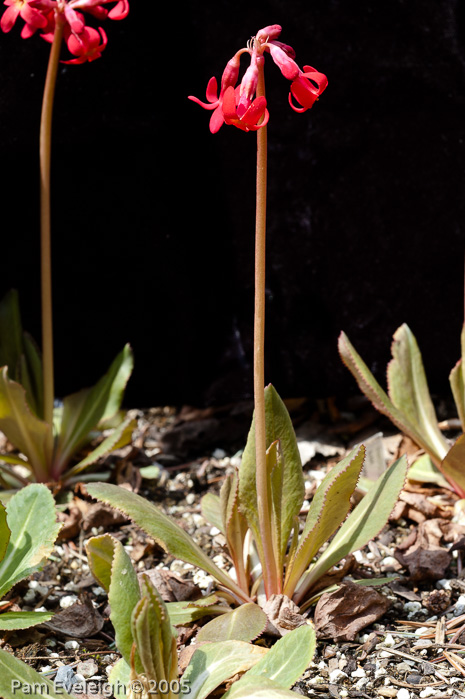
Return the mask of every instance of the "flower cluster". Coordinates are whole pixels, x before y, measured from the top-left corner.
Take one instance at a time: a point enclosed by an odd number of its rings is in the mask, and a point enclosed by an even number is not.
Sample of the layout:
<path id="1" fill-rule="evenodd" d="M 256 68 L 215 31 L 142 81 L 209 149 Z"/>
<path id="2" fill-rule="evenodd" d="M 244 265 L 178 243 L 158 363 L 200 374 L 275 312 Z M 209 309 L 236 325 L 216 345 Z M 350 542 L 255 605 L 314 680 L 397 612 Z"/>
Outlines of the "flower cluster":
<path id="1" fill-rule="evenodd" d="M 302 71 L 295 61 L 295 52 L 291 47 L 277 40 L 282 28 L 278 25 L 271 25 L 262 29 L 252 38 L 247 47 L 239 50 L 227 64 L 222 76 L 219 97 L 216 77 L 211 77 L 206 92 L 206 103 L 193 96 L 188 98 L 208 110 L 214 110 L 210 120 L 210 131 L 215 134 L 224 123 L 235 126 L 245 131 L 255 131 L 265 126 L 269 118 L 265 96 L 257 93 L 260 73 L 263 69 L 264 53 L 268 52 L 284 77 L 291 81 L 289 97 L 290 107 L 297 112 L 304 112 L 312 107 L 328 84 L 327 77 L 310 66 L 304 66 Z M 250 64 L 245 73 L 239 86 L 235 87 L 239 76 L 240 60 L 243 53 L 250 54 Z"/>
<path id="2" fill-rule="evenodd" d="M 107 18 L 118 20 L 126 17 L 129 11 L 129 0 L 5 0 L 4 3 L 7 7 L 0 20 L 0 26 L 3 32 L 10 32 L 19 16 L 25 22 L 21 32 L 22 38 L 29 38 L 38 31 L 45 40 L 52 42 L 57 24 L 63 23 L 63 35 L 71 54 L 76 57 L 64 62 L 74 64 L 79 64 L 99 58 L 107 43 L 106 33 L 101 27 L 97 29 L 87 26 L 82 12 L 86 12 L 101 21 Z M 108 9 L 104 6 L 112 4 L 112 8 Z"/>

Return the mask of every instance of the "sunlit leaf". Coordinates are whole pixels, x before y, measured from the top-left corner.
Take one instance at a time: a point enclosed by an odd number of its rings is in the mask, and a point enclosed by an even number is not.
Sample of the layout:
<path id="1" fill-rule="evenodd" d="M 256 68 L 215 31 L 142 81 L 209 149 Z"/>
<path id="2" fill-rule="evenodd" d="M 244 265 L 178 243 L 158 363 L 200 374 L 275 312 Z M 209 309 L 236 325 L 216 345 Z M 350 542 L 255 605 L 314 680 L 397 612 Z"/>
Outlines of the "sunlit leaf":
<path id="1" fill-rule="evenodd" d="M 56 520 L 55 502 L 49 490 L 45 485 L 37 484 L 30 484 L 16 493 L 9 501 L 7 507 L 7 521 L 11 534 L 5 554 L 0 563 L 0 598 L 19 581 L 36 571 L 51 552 L 61 526 Z"/>
<path id="2" fill-rule="evenodd" d="M 441 460 L 448 451 L 447 441 L 439 429 L 437 417 L 430 395 L 421 355 L 416 339 L 408 326 L 404 324 L 398 328 L 393 337 L 392 350 L 393 359 L 388 364 L 387 372 L 389 391 L 389 395 L 393 403 L 403 414 L 421 437 L 429 452 L 436 455 Z"/>
<path id="3" fill-rule="evenodd" d="M 62 688 L 55 690 L 53 682 L 49 680 L 42 674 L 40 674 L 28 665 L 4 650 L 0 650 L 0 696 L 4 699 L 17 699 L 20 697 L 31 694 L 31 688 L 34 688 L 34 693 L 38 696 L 44 696 L 53 699 L 72 699 L 70 695 Z"/>
<path id="4" fill-rule="evenodd" d="M 51 620 L 53 616 L 53 612 L 7 612 L 0 614 L 0 630 L 6 631 L 26 629 Z"/>
<path id="5" fill-rule="evenodd" d="M 318 488 L 313 498 L 294 558 L 287 574 L 284 592 L 287 596 L 291 597 L 299 580 L 323 544 L 330 539 L 350 510 L 350 499 L 355 490 L 360 473 L 362 469 L 365 453 L 365 449 L 363 445 L 352 450 L 348 455 L 329 471 Z"/>
<path id="6" fill-rule="evenodd" d="M 448 480 L 454 484 L 454 488 L 461 497 L 465 499 L 465 434 L 462 434 L 448 452 L 445 457 L 441 465 L 441 471 Z"/>
<path id="7" fill-rule="evenodd" d="M 204 570 L 246 602 L 251 600 L 237 585 L 230 576 L 218 567 L 213 562 L 182 528 L 145 499 L 123 488 L 111 484 L 101 483 L 87 485 L 87 490 L 91 496 L 113 506 L 128 516 L 144 531 L 155 540 L 158 545 L 175 557 Z"/>
<path id="8" fill-rule="evenodd" d="M 267 616 L 259 606 L 253 603 L 247 603 L 238 607 L 234 610 L 226 614 L 220 616 L 210 621 L 201 628 L 196 638 L 197 643 L 206 641 L 211 642 L 217 642 L 231 640 L 238 640 L 248 642 L 254 640 L 263 633 L 267 624 Z"/>
<path id="9" fill-rule="evenodd" d="M 368 492 L 347 518 L 318 560 L 303 577 L 298 585 L 293 599 L 298 604 L 314 583 L 328 570 L 335 565 L 349 554 L 361 548 L 377 535 L 388 520 L 405 482 L 408 468 L 407 459 L 403 456 L 387 469 L 385 473 L 381 475 Z"/>
<path id="10" fill-rule="evenodd" d="M 37 480 L 44 481 L 48 480 L 49 470 L 48 465 L 51 461 L 53 449 L 53 438 L 50 426 L 32 413 L 26 401 L 26 395 L 23 387 L 18 383 L 8 378 L 6 366 L 0 369 L 0 428 L 12 444 L 27 457 Z"/>
<path id="11" fill-rule="evenodd" d="M 281 502 L 281 530 L 280 535 L 282 556 L 284 556 L 288 541 L 294 522 L 294 518 L 300 511 L 305 494 L 304 480 L 301 461 L 294 430 L 289 414 L 283 402 L 272 385 L 265 387 L 266 445 L 267 450 L 274 442 L 279 441 L 279 448 L 283 463 Z M 245 516 L 253 532 L 258 547 L 260 548 L 260 536 L 257 504 L 255 450 L 255 422 L 253 418 L 246 446 L 242 458 L 239 474 L 239 495 L 240 509 Z"/>
<path id="12" fill-rule="evenodd" d="M 183 676 L 184 681 L 190 690 L 189 699 L 204 699 L 222 683 L 237 673 L 247 671 L 262 657 L 267 653 L 267 649 L 240 641 L 231 640 L 218 643 L 209 643 L 196 650 Z"/>
<path id="13" fill-rule="evenodd" d="M 115 630 L 115 638 L 118 649 L 129 664 L 133 640 L 131 625 L 131 617 L 133 610 L 140 598 L 140 590 L 139 583 L 130 558 L 121 543 L 109 535 L 103 535 L 90 539 L 86 546 L 86 550 L 91 571 L 98 582 L 107 591 L 111 610 L 110 618 Z"/>

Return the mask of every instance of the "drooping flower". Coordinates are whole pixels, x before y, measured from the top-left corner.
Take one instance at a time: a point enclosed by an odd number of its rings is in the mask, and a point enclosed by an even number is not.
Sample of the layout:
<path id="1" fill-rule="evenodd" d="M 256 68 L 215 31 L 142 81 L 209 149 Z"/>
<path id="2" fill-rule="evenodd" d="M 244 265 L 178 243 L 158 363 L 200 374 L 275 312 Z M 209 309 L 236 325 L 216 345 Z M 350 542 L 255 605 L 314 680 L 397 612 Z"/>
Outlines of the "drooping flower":
<path id="1" fill-rule="evenodd" d="M 222 109 L 225 123 L 229 125 L 233 125 L 244 131 L 256 131 L 266 125 L 269 118 L 269 114 L 266 108 L 267 103 L 265 97 L 256 97 L 247 108 L 242 104 L 240 108 L 240 87 L 236 88 L 229 87 L 224 94 Z"/>
<path id="2" fill-rule="evenodd" d="M 292 83 L 290 88 L 289 101 L 291 107 L 295 112 L 303 113 L 312 107 L 327 86 L 328 82 L 327 77 L 310 66 L 304 66 L 304 70 Z M 292 99 L 292 95 L 301 106 L 301 108 L 294 106 Z"/>
<path id="3" fill-rule="evenodd" d="M 88 61 L 90 62 L 100 57 L 107 44 L 107 37 L 105 32 L 100 26 L 98 30 L 90 27 L 85 27 L 82 33 L 77 36 L 70 32 L 65 38 L 69 50 L 76 58 L 68 60 L 63 62 L 67 64 L 80 64 Z"/>
<path id="4" fill-rule="evenodd" d="M 99 57 L 107 44 L 107 36 L 101 27 L 95 28 L 87 26 L 85 18 L 82 12 L 86 12 L 101 22 L 107 18 L 117 20 L 125 18 L 129 11 L 129 0 L 3 0 L 7 7 L 0 21 L 0 27 L 5 32 L 10 32 L 19 16 L 26 22 L 21 33 L 22 38 L 28 38 L 39 30 L 42 37 L 49 42 L 53 41 L 57 19 L 65 23 L 64 36 L 71 54 L 77 57 L 63 62 L 76 64 L 94 60 Z M 104 5 L 111 5 L 110 10 Z"/>
<path id="5" fill-rule="evenodd" d="M 210 129 L 211 133 L 216 133 L 221 127 L 224 122 L 222 106 L 224 94 L 228 87 L 235 87 L 238 78 L 240 65 L 240 56 L 242 52 L 238 52 L 228 62 L 223 73 L 221 83 L 220 95 L 218 96 L 217 80 L 214 76 L 209 80 L 206 91 L 207 103 L 203 102 L 194 96 L 187 97 L 207 110 L 214 110 L 210 120 Z"/>
<path id="6" fill-rule="evenodd" d="M 22 38 L 29 38 L 36 30 L 45 28 L 48 23 L 47 19 L 42 12 L 31 6 L 30 0 L 5 0 L 4 3 L 7 7 L 0 20 L 0 27 L 5 34 L 12 29 L 19 17 L 24 20 L 25 24 L 21 33 Z"/>
<path id="7" fill-rule="evenodd" d="M 263 70 L 264 53 L 268 52 L 284 77 L 291 81 L 289 100 L 291 108 L 297 112 L 304 112 L 311 108 L 328 84 L 326 76 L 308 65 L 301 70 L 295 60 L 295 52 L 291 46 L 278 41 L 281 31 L 281 25 L 270 25 L 260 30 L 244 48 L 237 52 L 234 57 L 235 63 L 232 71 L 229 63 L 224 72 L 219 97 L 217 93 L 217 80 L 211 77 L 207 87 L 207 104 L 195 97 L 189 96 L 191 100 L 208 110 L 214 110 L 210 120 L 210 131 L 215 134 L 224 123 L 235 126 L 245 131 L 255 131 L 265 126 L 269 119 L 265 96 L 257 93 L 259 82 L 259 72 Z M 238 88 L 233 89 L 238 79 L 239 63 L 238 57 L 243 53 L 249 53 L 251 61 Z M 301 106 L 294 105 L 293 99 Z"/>

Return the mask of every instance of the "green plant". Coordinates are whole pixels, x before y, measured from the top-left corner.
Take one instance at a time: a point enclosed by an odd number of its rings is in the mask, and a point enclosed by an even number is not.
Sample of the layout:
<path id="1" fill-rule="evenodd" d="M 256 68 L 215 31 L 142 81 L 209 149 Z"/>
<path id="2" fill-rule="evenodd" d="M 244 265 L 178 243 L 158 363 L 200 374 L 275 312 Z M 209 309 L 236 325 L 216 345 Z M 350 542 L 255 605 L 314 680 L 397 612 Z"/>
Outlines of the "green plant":
<path id="1" fill-rule="evenodd" d="M 19 2 L 9 3 L 0 20 L 0 28 L 8 33 L 19 18 L 25 21 L 22 37 L 27 38 L 39 31 L 42 37 L 51 43 L 51 48 L 44 89 L 40 126 L 40 200 L 42 360 L 27 335 L 22 332 L 17 297 L 14 291 L 6 296 L 0 311 L 1 348 L 0 353 L 0 428 L 25 456 L 25 460 L 3 455 L 1 459 L 4 463 L 26 465 L 30 470 L 32 478 L 38 481 L 60 481 L 72 457 L 91 437 L 93 430 L 107 428 L 119 409 L 125 384 L 132 370 L 132 354 L 128 345 L 115 360 L 107 375 L 94 387 L 65 398 L 62 410 L 55 410 L 52 307 L 51 228 L 51 200 L 50 181 L 53 102 L 62 45 L 64 41 L 73 57 L 65 62 L 71 64 L 79 64 L 97 59 L 108 43 L 104 29 L 87 26 L 84 11 L 101 21 L 107 18 L 119 20 L 125 18 L 130 10 L 128 0 L 35 0 L 33 8 L 29 3 Z M 115 433 L 95 453 L 78 463 L 67 476 L 76 475 L 107 451 L 130 442 L 133 424 L 119 419 Z M 26 482 L 12 469 L 4 479 L 9 483 Z"/>
<path id="2" fill-rule="evenodd" d="M 95 578 L 108 592 L 116 644 L 123 657 L 113 668 L 109 679 L 116 697 L 135 696 L 145 698 L 158 693 L 171 699 L 185 695 L 193 699 L 203 699 L 224 682 L 239 672 L 247 672 L 225 695 L 226 697 L 245 696 L 250 698 L 262 695 L 254 693 L 265 686 L 269 691 L 268 697 L 297 696 L 287 691 L 297 680 L 311 661 L 315 650 L 315 635 L 311 626 L 305 625 L 288 634 L 270 650 L 252 645 L 243 639 L 251 640 L 265 630 L 266 615 L 253 604 L 249 609 L 242 608 L 242 623 L 229 623 L 216 630 L 216 642 L 205 641 L 196 651 L 181 678 L 179 674 L 175 634 L 170 609 L 173 605 L 165 603 L 147 575 L 143 575 L 140 585 L 130 559 L 121 543 L 108 535 L 91 538 L 86 547 L 90 567 Z"/>
<path id="3" fill-rule="evenodd" d="M 171 555 L 206 571 L 240 603 L 255 601 L 262 591 L 268 599 L 274 594 L 284 594 L 304 609 L 310 603 L 323 575 L 350 553 L 362 547 L 380 531 L 387 521 L 405 481 L 408 464 L 403 456 L 384 473 L 349 515 L 350 499 L 356 488 L 364 457 L 364 446 L 356 448 L 326 475 L 313 498 L 301 534 L 298 517 L 304 498 L 304 478 L 293 427 L 285 406 L 272 386 L 268 386 L 265 391 L 268 489 L 271 506 L 268 527 L 277 566 L 273 577 L 278 580 L 277 588 L 268 593 L 265 583 L 266 569 L 261 563 L 264 557 L 259 528 L 259 508 L 255 467 L 255 428 L 253 422 L 238 474 L 227 476 L 219 496 L 209 493 L 202 499 L 202 511 L 206 519 L 223 532 L 235 573 L 234 578 L 216 565 L 182 528 L 145 499 L 120 487 L 104 483 L 95 483 L 87 485 L 89 494 L 125 513 Z M 336 534 L 318 558 L 317 552 Z M 254 541 L 251 545 L 249 531 Z"/>
<path id="4" fill-rule="evenodd" d="M 323 575 L 348 554 L 366 544 L 386 523 L 405 480 L 407 465 L 405 459 L 401 459 L 383 474 L 365 498 L 342 524 L 350 509 L 350 499 L 355 489 L 363 463 L 364 447 L 356 448 L 324 478 L 312 502 L 301 534 L 298 516 L 304 499 L 304 482 L 300 458 L 293 427 L 285 406 L 272 386 L 264 387 L 265 242 L 266 212 L 266 125 L 268 120 L 264 81 L 264 56 L 269 52 L 285 77 L 291 80 L 291 95 L 303 106 L 295 111 L 305 111 L 312 106 L 327 85 L 327 77 L 306 65 L 303 73 L 294 61 L 292 48 L 276 40 L 281 31 L 280 25 L 271 25 L 259 31 L 255 37 L 229 61 L 223 74 L 220 94 L 217 98 L 216 81 L 213 77 L 207 87 L 208 104 L 200 103 L 205 108 L 214 110 L 209 128 L 214 134 L 224 122 L 246 131 L 257 131 L 257 151 L 254 366 L 254 417 L 239 472 L 225 480 L 219 497 L 209 493 L 202 501 L 205 517 L 219 528 L 226 538 L 235 579 L 217 567 L 180 527 L 142 498 L 110 484 L 93 484 L 87 489 L 91 495 L 123 511 L 172 555 L 207 571 L 242 604 L 283 594 L 303 608 L 310 603 Z M 243 54 L 249 54 L 251 62 L 238 88 L 234 87 L 238 79 L 240 59 Z M 317 554 L 339 528 L 338 532 L 317 560 Z"/>
<path id="5" fill-rule="evenodd" d="M 55 502 L 48 488 L 42 484 L 30 484 L 11 497 L 6 506 L 0 503 L 0 600 L 17 583 L 40 569 L 44 562 L 51 552 L 61 526 L 56 519 Z M 53 615 L 48 612 L 5 612 L 0 614 L 0 630 L 23 629 L 50 620 Z M 3 605 L 0 601 L 0 612 Z"/>
<path id="6" fill-rule="evenodd" d="M 32 480 L 43 482 L 70 480 L 107 453 L 130 442 L 135 422 L 119 413 L 125 386 L 133 368 L 132 349 L 127 345 L 117 356 L 106 373 L 94 387 L 84 389 L 68 396 L 55 409 L 52 423 L 47 422 L 40 411 L 41 393 L 35 389 L 42 385 L 40 359 L 31 340 L 22 333 L 17 296 L 12 294 L 0 306 L 1 310 L 8 309 L 0 318 L 7 317 L 15 332 L 9 335 L 0 323 L 2 342 L 0 357 L 8 357 L 10 364 L 0 368 L 0 428 L 21 454 L 0 454 L 3 486 L 16 487 Z M 101 431 L 111 427 L 115 428 L 100 444 L 69 469 L 70 462 L 76 453 L 92 440 Z M 14 469 L 15 465 L 24 466 L 29 473 L 26 477 Z M 11 377 L 12 373 L 23 381 L 22 385 Z"/>
<path id="7" fill-rule="evenodd" d="M 425 463 L 424 459 L 412 466 L 408 477 L 415 480 L 438 481 L 449 486 L 464 499 L 465 495 L 465 435 L 460 436 L 452 447 L 439 428 L 434 406 L 429 391 L 421 353 L 414 335 L 407 324 L 403 324 L 395 332 L 391 349 L 392 358 L 387 367 L 388 392 L 386 393 L 376 380 L 345 334 L 341 332 L 338 345 L 341 358 L 355 378 L 361 390 L 370 400 L 376 409 L 387 417 L 429 455 L 433 463 Z M 449 380 L 463 430 L 465 427 L 465 389 L 463 373 L 463 358 L 465 354 L 465 328 L 461 335 L 462 357 L 450 373 Z"/>

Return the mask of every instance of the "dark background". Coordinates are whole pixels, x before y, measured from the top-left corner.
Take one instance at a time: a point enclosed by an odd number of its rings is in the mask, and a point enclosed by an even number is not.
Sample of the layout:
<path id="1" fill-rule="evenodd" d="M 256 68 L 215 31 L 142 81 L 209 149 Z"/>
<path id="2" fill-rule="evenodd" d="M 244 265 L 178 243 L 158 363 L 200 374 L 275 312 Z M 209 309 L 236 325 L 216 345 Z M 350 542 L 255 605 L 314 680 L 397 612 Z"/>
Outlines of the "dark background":
<path id="1" fill-rule="evenodd" d="M 193 2 L 163 5 L 162 19 L 157 3 L 132 1 L 128 19 L 104 22 L 109 42 L 101 60 L 81 66 L 61 66 L 57 87 L 53 139 L 53 263 L 56 382 L 57 395 L 63 395 L 95 382 L 127 340 L 133 345 L 136 365 L 125 397 L 128 408 L 172 404 L 223 404 L 251 397 L 255 156 L 255 136 L 225 125 L 216 136 L 208 132 L 209 113 L 186 99 L 190 93 L 203 99 L 209 77 L 219 78 L 227 61 L 260 28 L 273 22 L 283 25 L 282 40 L 295 48 L 299 66 L 310 64 L 328 75 L 329 87 L 311 111 L 295 115 L 287 103 L 289 84 L 267 55 L 266 82 L 270 114 L 267 299 L 267 377 L 284 397 L 344 395 L 356 392 L 355 383 L 337 355 L 337 336 L 343 328 L 379 379 L 383 381 L 393 331 L 407 321 L 419 341 L 432 391 L 442 394 L 448 392 L 447 375 L 460 354 L 459 336 L 463 317 L 463 269 L 465 221 L 465 7 L 459 0 L 318 0 Z M 39 117 L 49 46 L 38 36 L 22 41 L 19 22 L 10 34 L 0 36 L 0 110 L 2 233 L 1 293 L 14 286 L 20 290 L 24 326 L 40 339 L 38 143 Z"/>

